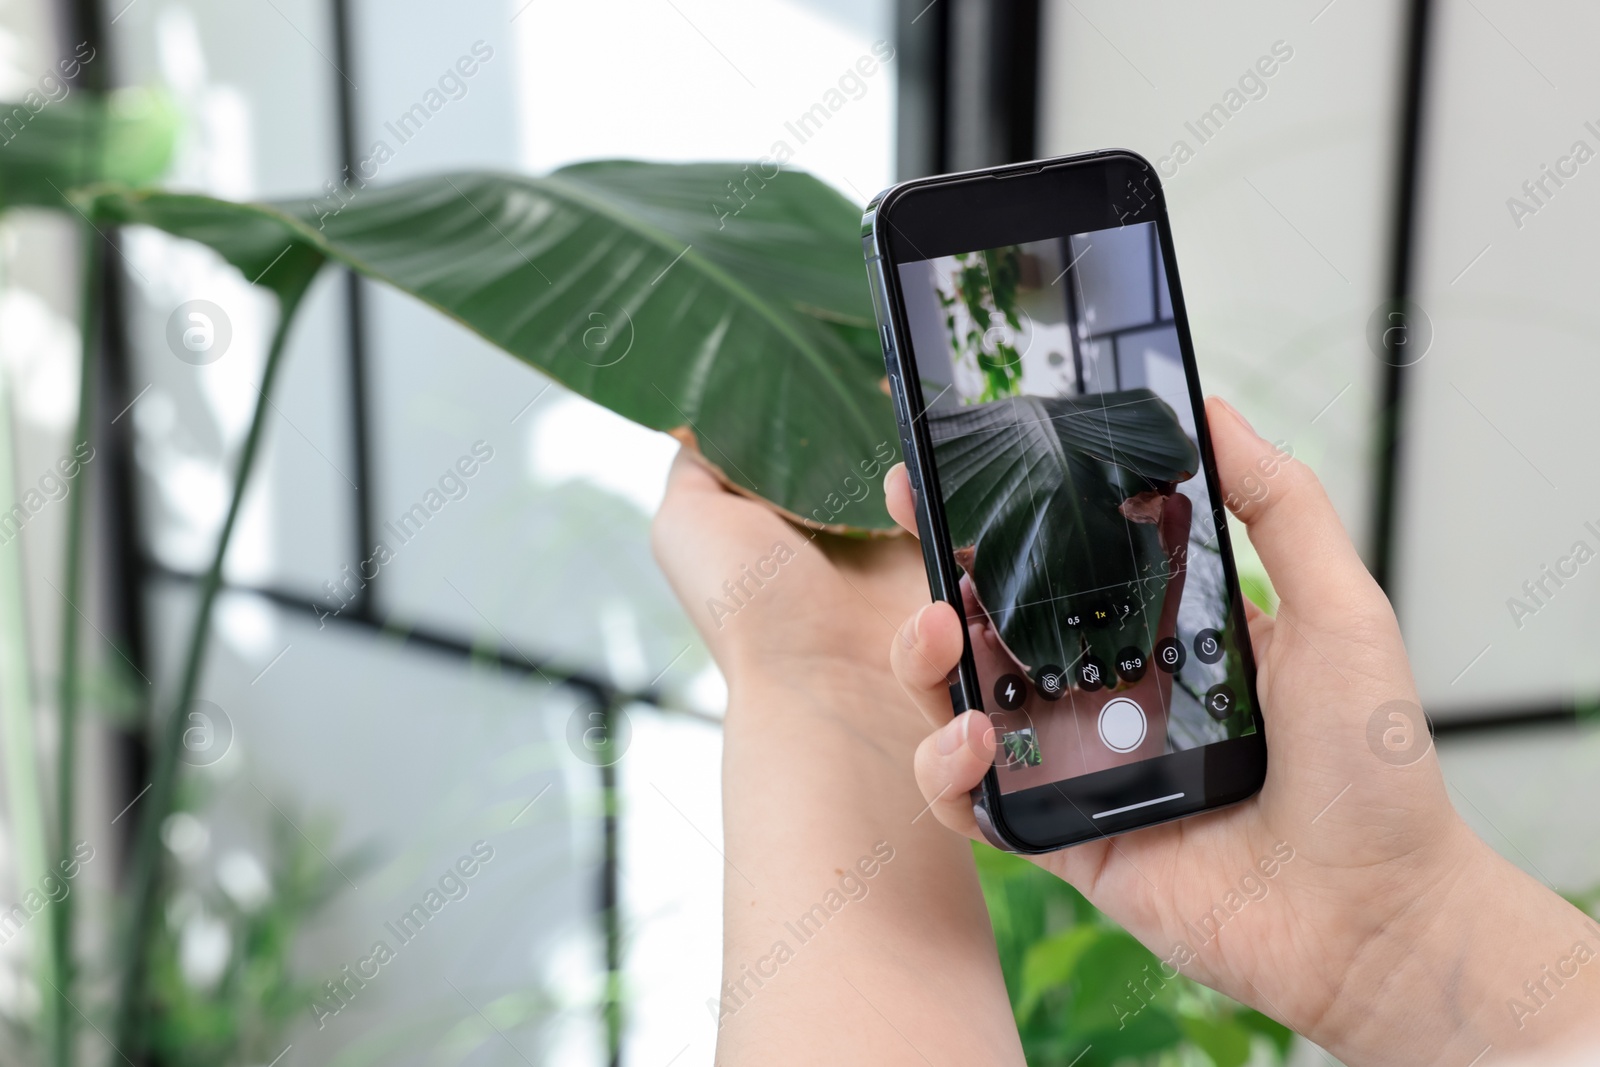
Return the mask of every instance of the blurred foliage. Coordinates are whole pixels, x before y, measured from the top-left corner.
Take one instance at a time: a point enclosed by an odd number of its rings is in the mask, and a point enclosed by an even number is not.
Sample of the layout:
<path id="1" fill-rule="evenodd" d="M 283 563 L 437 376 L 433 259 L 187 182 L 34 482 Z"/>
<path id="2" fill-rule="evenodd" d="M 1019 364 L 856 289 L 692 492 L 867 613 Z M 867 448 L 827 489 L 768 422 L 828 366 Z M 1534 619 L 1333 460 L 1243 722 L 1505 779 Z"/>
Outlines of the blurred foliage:
<path id="1" fill-rule="evenodd" d="M 1021 355 L 1012 342 L 1020 335 L 1021 325 L 1017 304 L 1022 272 L 1022 247 L 1014 245 L 991 250 L 955 254 L 954 293 L 948 294 L 936 286 L 934 291 L 946 315 L 946 324 L 956 362 L 970 360 L 985 384 L 978 401 L 988 402 L 1020 394 L 1022 373 Z M 955 307 L 963 307 L 968 318 L 964 332 L 957 320 Z"/>
<path id="2" fill-rule="evenodd" d="M 1264 612 L 1271 613 L 1276 612 L 1277 598 L 1269 578 L 1262 572 L 1249 570 L 1240 565 L 1238 569 L 1239 582 L 1244 596 Z"/>
<path id="3" fill-rule="evenodd" d="M 1209 1064 L 1218 1067 L 1284 1063 L 1294 1035 L 1275 1021 L 1179 975 L 1167 979 L 1160 959 L 1096 909 L 1076 889 L 1021 857 L 976 844 L 974 851 L 997 942 L 1001 965 L 1030 1067 L 1186 1067 Z"/>
<path id="4" fill-rule="evenodd" d="M 1600 884 L 1583 891 L 1563 894 L 1567 900 L 1591 917 L 1600 918 Z"/>
<path id="5" fill-rule="evenodd" d="M 321 994 L 317 982 L 295 973 L 290 963 L 296 939 L 307 922 L 348 886 L 345 875 L 355 878 L 372 867 L 373 857 L 367 849 L 329 859 L 334 835 L 330 820 L 275 810 L 281 803 L 253 813 L 261 821 L 267 855 L 246 860 L 241 850 L 230 853 L 235 864 L 258 862 L 265 877 L 257 892 L 220 873 L 224 857 L 185 858 L 169 845 L 164 850 L 164 920 L 156 924 L 135 1045 L 153 1062 L 169 1067 L 207 1067 L 270 1063 L 284 1050 L 292 1022 L 309 1018 L 308 1005 Z M 180 810 L 167 821 L 190 819 L 189 827 L 205 827 L 192 812 L 213 809 L 210 799 L 191 787 Z M 219 933 L 225 937 L 225 960 L 216 972 L 198 966 L 196 947 L 210 939 L 209 954 L 219 954 Z"/>
<path id="6" fill-rule="evenodd" d="M 180 125 L 177 109 L 167 95 L 149 90 L 127 88 L 100 98 L 82 90 L 56 102 L 42 102 L 38 110 L 24 103 L 0 103 L 0 115 L 5 121 L 5 133 L 0 136 L 0 207 L 37 206 L 68 209 L 67 191 L 95 182 L 110 181 L 138 186 L 155 180 L 166 171 L 175 148 Z"/>
<path id="7" fill-rule="evenodd" d="M 82 184 L 107 181 L 142 185 L 166 171 L 174 153 L 179 129 L 178 112 L 165 93 L 129 89 L 102 96 L 57 80 L 50 86 L 41 79 L 39 90 L 29 90 L 21 100 L 0 104 L 0 210 L 37 206 L 82 215 L 68 195 Z M 65 868 L 76 830 L 72 807 L 80 752 L 77 744 L 78 612 L 64 612 L 57 677 L 61 695 L 55 710 L 57 802 L 53 811 L 32 759 L 31 720 L 38 710 L 24 683 L 29 670 L 28 607 L 19 582 L 8 572 L 1 586 L 7 680 L 1 717 L 7 737 L 8 819 L 22 885 L 35 884 L 42 869 Z M 73 999 L 77 962 L 71 957 L 77 899 L 71 894 L 54 901 L 39 929 L 29 932 L 34 954 L 30 976 L 6 984 L 29 991 L 24 1000 L 42 999 L 42 1005 L 17 1004 L 23 1024 L 6 1035 L 58 1065 L 70 1061 L 73 1049 L 72 1032 L 81 1013 Z M 59 577 L 66 601 L 75 605 L 80 574 L 84 492 L 72 492 L 67 523 L 65 574 Z M 86 439 L 91 376 L 83 375 L 75 440 Z M 114 681 L 93 693 L 115 712 L 125 710 Z M 91 336 L 97 310 L 91 299 L 81 310 L 80 336 Z M 69 80 L 94 56 L 92 50 L 60 63 Z M 97 254 L 91 251 L 81 259 L 86 282 L 96 280 Z M 54 816 L 54 840 L 46 847 L 39 832 Z M 98 250 L 98 235 L 84 226 L 85 249 Z M 31 263 L 5 264 L 20 276 L 33 267 Z M 0 431 L 10 437 L 9 418 L 0 417 Z M 12 460 L 8 451 L 4 458 L 8 485 Z M 77 474 L 65 479 L 70 490 Z"/>
<path id="8" fill-rule="evenodd" d="M 139 725 L 145 705 L 144 685 L 126 659 L 117 658 L 82 666 L 79 671 L 77 687 L 79 695 L 87 707 L 112 725 L 126 729 Z"/>

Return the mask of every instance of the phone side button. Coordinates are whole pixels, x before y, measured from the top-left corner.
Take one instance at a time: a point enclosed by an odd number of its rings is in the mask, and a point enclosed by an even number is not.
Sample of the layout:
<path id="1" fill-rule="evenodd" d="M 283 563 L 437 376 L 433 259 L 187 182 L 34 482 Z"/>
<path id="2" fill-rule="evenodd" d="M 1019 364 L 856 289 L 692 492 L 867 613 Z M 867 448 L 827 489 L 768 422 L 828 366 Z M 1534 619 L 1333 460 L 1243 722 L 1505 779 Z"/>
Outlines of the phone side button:
<path id="1" fill-rule="evenodd" d="M 901 453 L 915 500 L 920 494 L 920 487 L 916 465 L 912 457 L 911 444 L 906 438 L 901 437 Z"/>
<path id="2" fill-rule="evenodd" d="M 902 432 L 902 440 L 909 434 L 910 421 L 909 407 L 907 402 L 903 385 L 897 374 L 891 372 L 888 376 L 888 380 L 892 399 Z"/>
<path id="3" fill-rule="evenodd" d="M 959 683 L 953 683 L 948 686 L 948 690 L 954 715 L 958 716 L 968 710 L 962 688 Z"/>

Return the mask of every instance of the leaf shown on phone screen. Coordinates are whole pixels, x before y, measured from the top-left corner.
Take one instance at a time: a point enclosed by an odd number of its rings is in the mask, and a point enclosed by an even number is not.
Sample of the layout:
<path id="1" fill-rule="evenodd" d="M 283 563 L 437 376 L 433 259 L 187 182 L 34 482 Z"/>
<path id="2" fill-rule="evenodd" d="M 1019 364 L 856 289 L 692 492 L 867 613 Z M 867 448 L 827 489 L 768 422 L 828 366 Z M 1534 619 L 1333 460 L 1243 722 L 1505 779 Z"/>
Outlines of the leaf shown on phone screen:
<path id="1" fill-rule="evenodd" d="M 928 415 L 951 540 L 983 606 L 1011 653 L 1030 671 L 1044 664 L 1071 665 L 1086 647 L 1107 662 L 1129 643 L 1147 647 L 1165 592 L 1169 564 L 1157 528 L 1161 501 L 1198 470 L 1198 453 L 1172 409 L 1148 388 L 1070 397 L 1020 396 Z M 1085 622 L 1086 612 L 1109 605 L 1113 619 L 1098 628 Z"/>

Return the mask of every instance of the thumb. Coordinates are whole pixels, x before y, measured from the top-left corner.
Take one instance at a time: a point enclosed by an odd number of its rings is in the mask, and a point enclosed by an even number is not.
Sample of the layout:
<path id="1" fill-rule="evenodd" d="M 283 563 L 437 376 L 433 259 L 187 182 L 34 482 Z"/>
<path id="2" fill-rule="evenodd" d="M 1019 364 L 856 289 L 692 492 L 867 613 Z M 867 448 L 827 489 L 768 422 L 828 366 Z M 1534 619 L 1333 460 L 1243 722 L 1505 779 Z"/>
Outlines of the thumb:
<path id="1" fill-rule="evenodd" d="M 1230 404 L 1217 397 L 1207 399 L 1207 414 L 1225 504 L 1244 524 L 1281 601 L 1305 609 L 1326 609 L 1380 592 L 1363 564 L 1320 482 L 1308 467 L 1259 435 Z"/>

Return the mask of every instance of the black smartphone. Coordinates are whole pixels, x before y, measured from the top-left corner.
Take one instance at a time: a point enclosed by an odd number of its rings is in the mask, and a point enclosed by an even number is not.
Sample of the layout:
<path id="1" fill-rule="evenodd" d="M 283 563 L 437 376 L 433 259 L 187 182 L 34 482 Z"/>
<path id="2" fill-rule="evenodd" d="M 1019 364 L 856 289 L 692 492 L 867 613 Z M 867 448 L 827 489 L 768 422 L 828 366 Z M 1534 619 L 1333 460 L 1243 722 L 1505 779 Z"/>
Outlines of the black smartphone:
<path id="1" fill-rule="evenodd" d="M 883 192 L 865 209 L 863 245 L 932 594 L 958 608 L 969 637 L 951 693 L 954 710 L 984 709 L 997 729 L 997 761 L 973 797 L 979 821 L 992 844 L 1016 852 L 1041 853 L 1214 809 L 1254 795 L 1264 782 L 1267 753 L 1249 634 L 1220 492 L 1162 190 L 1154 167 L 1132 152 L 1108 151 L 904 182 Z"/>

